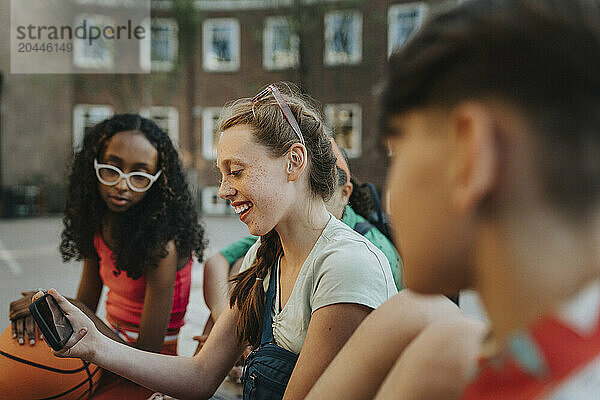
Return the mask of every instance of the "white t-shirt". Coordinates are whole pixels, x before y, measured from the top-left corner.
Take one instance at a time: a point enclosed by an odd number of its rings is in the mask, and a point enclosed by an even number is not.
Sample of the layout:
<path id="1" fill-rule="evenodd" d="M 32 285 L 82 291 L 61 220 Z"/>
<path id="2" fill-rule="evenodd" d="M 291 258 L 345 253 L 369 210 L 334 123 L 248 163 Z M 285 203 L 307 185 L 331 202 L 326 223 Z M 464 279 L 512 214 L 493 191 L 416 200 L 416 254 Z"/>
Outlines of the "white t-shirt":
<path id="1" fill-rule="evenodd" d="M 352 303 L 364 305 L 374 309 L 397 293 L 390 267 L 385 255 L 369 241 L 340 221 L 332 216 L 302 266 L 288 300 L 283 309 L 279 310 L 280 299 L 279 273 L 277 269 L 276 295 L 273 312 L 273 335 L 278 345 L 296 354 L 300 354 L 306 335 L 312 313 L 321 307 L 339 303 Z M 250 267 L 255 259 L 257 250 L 260 244 L 260 239 L 248 251 L 243 261 L 240 272 Z M 265 292 L 268 287 L 270 274 L 263 281 Z"/>

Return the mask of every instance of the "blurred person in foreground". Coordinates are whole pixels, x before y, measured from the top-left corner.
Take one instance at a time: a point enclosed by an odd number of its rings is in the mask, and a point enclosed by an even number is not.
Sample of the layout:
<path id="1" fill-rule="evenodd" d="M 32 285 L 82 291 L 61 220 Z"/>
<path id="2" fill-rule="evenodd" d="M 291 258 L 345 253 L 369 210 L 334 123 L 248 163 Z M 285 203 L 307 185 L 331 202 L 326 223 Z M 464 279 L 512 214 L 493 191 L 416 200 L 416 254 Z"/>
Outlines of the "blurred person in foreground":
<path id="1" fill-rule="evenodd" d="M 388 183 L 391 194 L 392 220 L 404 265 L 404 281 L 407 287 L 423 293 L 455 293 L 462 288 L 478 289 L 491 322 L 488 330 L 465 318 L 443 321 L 427 327 L 395 361 L 385 380 L 369 372 L 370 364 L 380 363 L 390 367 L 389 356 L 395 349 L 372 344 L 376 334 L 397 319 L 398 310 L 389 306 L 398 296 L 383 305 L 362 324 L 316 384 L 307 398 L 322 398 L 323 393 L 336 393 L 328 398 L 351 398 L 470 399 L 597 399 L 600 382 L 600 287 L 599 282 L 600 180 L 600 2 L 588 0 L 467 1 L 432 18 L 401 52 L 391 57 L 388 81 L 382 96 L 384 133 L 392 154 Z"/>

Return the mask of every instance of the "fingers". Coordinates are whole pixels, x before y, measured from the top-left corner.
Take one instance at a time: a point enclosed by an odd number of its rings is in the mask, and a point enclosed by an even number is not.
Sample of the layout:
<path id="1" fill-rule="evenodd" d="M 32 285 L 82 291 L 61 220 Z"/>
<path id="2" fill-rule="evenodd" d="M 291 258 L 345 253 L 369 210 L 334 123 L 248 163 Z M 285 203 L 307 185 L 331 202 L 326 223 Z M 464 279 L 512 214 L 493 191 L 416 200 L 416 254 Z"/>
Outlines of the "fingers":
<path id="1" fill-rule="evenodd" d="M 30 316 L 29 316 L 25 318 L 25 327 L 26 333 L 29 343 L 31 346 L 35 345 L 35 333 L 36 329 L 34 321 L 32 317 Z"/>
<path id="2" fill-rule="evenodd" d="M 29 315 L 29 310 L 28 308 L 30 304 L 30 297 L 24 297 L 14 301 L 10 303 L 9 310 L 9 320 L 14 321 Z"/>
<path id="3" fill-rule="evenodd" d="M 78 308 L 73 305 L 55 289 L 51 289 L 47 291 L 50 294 L 54 297 L 62 311 L 67 315 L 74 312 L 75 310 L 80 311 Z"/>
<path id="4" fill-rule="evenodd" d="M 45 294 L 44 292 L 40 290 L 34 294 L 32 298 L 32 302 L 34 302 L 38 300 L 40 298 Z"/>
<path id="5" fill-rule="evenodd" d="M 55 356 L 64 358 L 67 357 L 72 357 L 71 353 L 71 349 L 88 333 L 88 328 L 84 327 L 75 332 L 74 332 L 68 341 L 63 349 L 59 351 L 52 351 Z"/>
<path id="6" fill-rule="evenodd" d="M 25 322 L 23 318 L 16 320 L 17 330 L 17 338 L 20 345 L 23 345 L 24 343 L 24 324 Z"/>
<path id="7" fill-rule="evenodd" d="M 16 339 L 17 337 L 17 326 L 15 321 L 13 321 L 11 322 L 12 328 L 12 335 L 13 339 Z"/>

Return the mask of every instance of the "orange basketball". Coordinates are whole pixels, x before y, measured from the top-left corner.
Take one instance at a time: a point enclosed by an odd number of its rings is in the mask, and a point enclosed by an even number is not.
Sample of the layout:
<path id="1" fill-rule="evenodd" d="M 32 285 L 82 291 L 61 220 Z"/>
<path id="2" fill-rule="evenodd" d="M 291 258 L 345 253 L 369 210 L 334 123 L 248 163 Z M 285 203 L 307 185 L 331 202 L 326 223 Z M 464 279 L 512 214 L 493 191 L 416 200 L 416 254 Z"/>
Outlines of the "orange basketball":
<path id="1" fill-rule="evenodd" d="M 86 399 L 93 391 L 94 387 L 101 375 L 101 371 L 98 366 L 76 359 L 58 358 L 53 355 L 49 346 L 41 340 L 37 340 L 35 346 L 20 345 L 12 337 L 12 330 L 10 326 L 0 335 L 0 399 Z"/>

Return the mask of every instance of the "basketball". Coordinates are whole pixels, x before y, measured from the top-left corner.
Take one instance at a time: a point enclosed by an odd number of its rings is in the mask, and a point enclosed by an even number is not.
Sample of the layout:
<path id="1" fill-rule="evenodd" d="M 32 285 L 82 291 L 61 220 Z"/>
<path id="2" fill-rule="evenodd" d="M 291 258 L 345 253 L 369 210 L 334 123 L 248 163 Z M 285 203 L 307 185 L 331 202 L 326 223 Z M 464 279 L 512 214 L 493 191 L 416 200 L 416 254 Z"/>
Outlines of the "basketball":
<path id="1" fill-rule="evenodd" d="M 12 338 L 12 330 L 10 326 L 0 335 L 0 399 L 57 399 L 61 400 L 74 399 L 85 399 L 91 394 L 101 374 L 100 367 L 75 358 L 58 358 L 53 355 L 49 346 L 38 338 L 35 345 L 19 345 L 17 341 Z"/>

